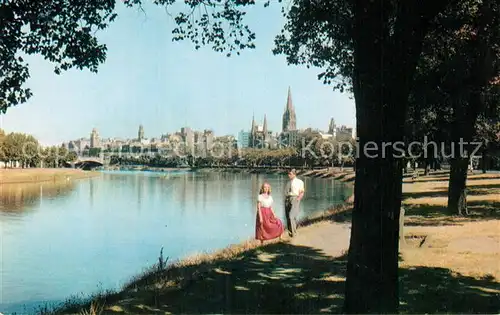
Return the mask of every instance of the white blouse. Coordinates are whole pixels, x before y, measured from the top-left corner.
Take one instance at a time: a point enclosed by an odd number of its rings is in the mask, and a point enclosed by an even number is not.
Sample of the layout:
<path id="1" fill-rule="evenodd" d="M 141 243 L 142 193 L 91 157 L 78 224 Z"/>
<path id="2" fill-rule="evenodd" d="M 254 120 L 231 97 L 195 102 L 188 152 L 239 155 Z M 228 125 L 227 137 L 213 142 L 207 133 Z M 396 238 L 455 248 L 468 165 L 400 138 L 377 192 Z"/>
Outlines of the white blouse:
<path id="1" fill-rule="evenodd" d="M 258 197 L 258 202 L 262 203 L 261 204 L 261 207 L 263 207 L 267 208 L 272 207 L 273 201 L 273 199 L 271 195 L 267 195 L 261 194 Z"/>

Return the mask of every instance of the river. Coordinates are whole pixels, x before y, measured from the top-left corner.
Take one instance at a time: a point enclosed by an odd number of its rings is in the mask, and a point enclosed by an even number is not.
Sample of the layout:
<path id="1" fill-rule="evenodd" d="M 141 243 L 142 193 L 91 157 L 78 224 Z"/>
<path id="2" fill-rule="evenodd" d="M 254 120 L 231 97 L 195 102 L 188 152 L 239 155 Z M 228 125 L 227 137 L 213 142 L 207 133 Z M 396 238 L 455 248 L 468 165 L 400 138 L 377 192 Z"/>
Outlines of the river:
<path id="1" fill-rule="evenodd" d="M 104 172 L 98 177 L 61 183 L 16 184 L 0 185 L 0 235 L 1 239 L 0 260 L 0 312 L 4 314 L 15 312 L 19 314 L 32 313 L 34 308 L 47 303 L 58 303 L 73 295 L 88 294 L 105 289 L 118 289 L 129 279 L 157 261 L 161 248 L 170 261 L 201 252 L 211 251 L 254 237 L 255 201 L 260 186 L 265 179 L 271 184 L 275 201 L 275 213 L 284 219 L 282 193 L 288 177 L 277 175 L 207 172 L 122 172 Z M 317 213 L 343 201 L 353 191 L 347 184 L 331 179 L 303 178 L 307 191 L 301 206 L 301 217 Z"/>

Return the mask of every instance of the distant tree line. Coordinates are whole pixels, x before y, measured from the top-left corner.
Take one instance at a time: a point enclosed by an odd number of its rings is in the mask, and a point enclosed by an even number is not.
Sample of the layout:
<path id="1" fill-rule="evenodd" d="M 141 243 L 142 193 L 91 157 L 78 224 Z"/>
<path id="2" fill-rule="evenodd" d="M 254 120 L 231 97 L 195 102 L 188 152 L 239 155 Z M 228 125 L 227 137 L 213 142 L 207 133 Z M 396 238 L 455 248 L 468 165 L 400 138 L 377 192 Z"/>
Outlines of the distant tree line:
<path id="1" fill-rule="evenodd" d="M 0 164 L 4 167 L 18 167 L 22 168 L 41 167 L 54 168 L 67 166 L 71 162 L 77 160 L 77 153 L 68 151 L 65 147 L 52 146 L 50 147 L 42 147 L 34 136 L 21 133 L 14 132 L 7 134 L 0 128 Z"/>

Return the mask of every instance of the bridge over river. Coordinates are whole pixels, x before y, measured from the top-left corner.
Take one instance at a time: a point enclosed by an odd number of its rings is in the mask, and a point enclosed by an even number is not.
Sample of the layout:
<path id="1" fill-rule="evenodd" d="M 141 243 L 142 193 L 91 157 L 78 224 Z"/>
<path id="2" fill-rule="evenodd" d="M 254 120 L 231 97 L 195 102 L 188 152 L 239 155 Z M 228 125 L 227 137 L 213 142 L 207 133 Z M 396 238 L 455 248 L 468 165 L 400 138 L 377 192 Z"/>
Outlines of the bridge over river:
<path id="1" fill-rule="evenodd" d="M 68 164 L 73 168 L 90 169 L 91 169 L 104 166 L 109 164 L 109 158 L 103 157 L 92 157 L 78 156 L 77 160 L 74 161 Z"/>

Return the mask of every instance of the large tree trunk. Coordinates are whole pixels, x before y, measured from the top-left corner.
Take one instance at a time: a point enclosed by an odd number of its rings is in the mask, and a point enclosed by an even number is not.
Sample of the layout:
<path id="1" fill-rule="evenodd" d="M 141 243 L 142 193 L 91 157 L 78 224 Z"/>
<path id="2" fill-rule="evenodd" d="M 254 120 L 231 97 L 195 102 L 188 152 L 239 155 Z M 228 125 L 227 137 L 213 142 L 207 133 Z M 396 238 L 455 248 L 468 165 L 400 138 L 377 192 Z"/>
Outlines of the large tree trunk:
<path id="1" fill-rule="evenodd" d="M 346 313 L 397 313 L 399 302 L 398 292 L 399 212 L 401 205 L 401 195 L 402 165 L 394 158 L 364 158 L 360 157 L 357 162 L 355 187 L 354 192 L 355 197 L 353 213 L 346 288 L 346 302 L 345 309 Z"/>
<path id="2" fill-rule="evenodd" d="M 384 9 L 384 0 L 372 1 L 359 0 L 356 7 L 358 33 L 356 35 L 355 64 L 356 72 L 353 81 L 353 85 L 356 102 L 357 132 L 359 139 L 359 153 L 355 165 L 356 178 L 354 191 L 355 195 L 352 222 L 351 237 L 348 258 L 344 313 L 397 313 L 399 305 L 398 266 L 399 240 L 399 223 L 402 188 L 402 160 L 394 157 L 392 145 L 384 148 L 384 144 L 403 140 L 404 126 L 409 86 L 404 85 L 412 75 L 412 69 L 394 71 L 397 67 L 396 50 L 402 48 L 383 49 L 389 45 L 387 41 L 386 26 L 380 18 Z"/>
<path id="3" fill-rule="evenodd" d="M 468 158 L 459 158 L 452 159 L 450 165 L 450 176 L 448 194 L 448 212 L 451 214 L 468 215 L 466 195 L 466 185 L 468 162 Z"/>
<path id="4" fill-rule="evenodd" d="M 429 20 L 444 8 L 448 1 L 435 2 L 410 0 L 398 5 L 398 15 L 395 27 L 387 16 L 391 3 L 384 0 L 355 0 L 354 11 L 355 18 L 354 35 L 354 69 L 353 86 L 356 103 L 357 129 L 360 151 L 355 163 L 356 175 L 354 193 L 355 194 L 346 284 L 344 313 L 398 313 L 399 302 L 398 267 L 399 227 L 402 187 L 402 166 L 399 152 L 393 150 L 394 141 L 403 141 L 405 119 L 408 102 L 409 90 Z M 368 142 L 376 143 L 377 149 L 365 150 L 375 147 Z M 395 28 L 393 34 L 388 33 L 391 28 Z"/>

